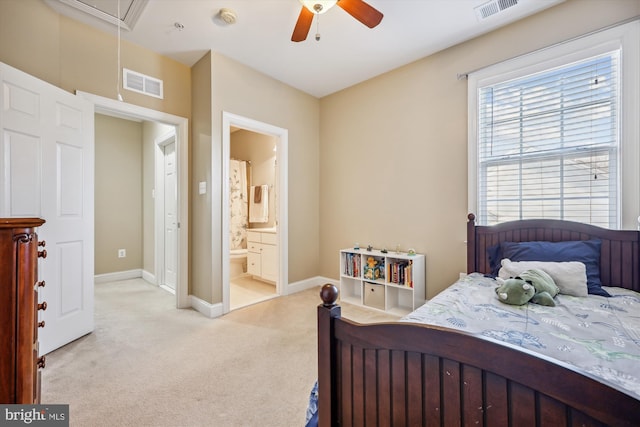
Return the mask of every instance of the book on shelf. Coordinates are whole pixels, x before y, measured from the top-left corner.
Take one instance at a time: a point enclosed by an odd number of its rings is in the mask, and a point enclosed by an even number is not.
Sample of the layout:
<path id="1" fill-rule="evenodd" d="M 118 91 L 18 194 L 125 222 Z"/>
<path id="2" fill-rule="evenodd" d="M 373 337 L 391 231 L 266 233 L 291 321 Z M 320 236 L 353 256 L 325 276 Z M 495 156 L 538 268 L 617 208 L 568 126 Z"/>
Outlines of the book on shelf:
<path id="1" fill-rule="evenodd" d="M 360 275 L 361 255 L 357 253 L 343 253 L 343 259 L 344 269 L 343 274 L 347 276 L 354 277 L 359 277 Z"/>
<path id="2" fill-rule="evenodd" d="M 400 260 L 398 261 L 389 261 L 387 275 L 389 282 L 396 284 L 405 286 L 409 287 L 413 287 L 413 260 Z"/>

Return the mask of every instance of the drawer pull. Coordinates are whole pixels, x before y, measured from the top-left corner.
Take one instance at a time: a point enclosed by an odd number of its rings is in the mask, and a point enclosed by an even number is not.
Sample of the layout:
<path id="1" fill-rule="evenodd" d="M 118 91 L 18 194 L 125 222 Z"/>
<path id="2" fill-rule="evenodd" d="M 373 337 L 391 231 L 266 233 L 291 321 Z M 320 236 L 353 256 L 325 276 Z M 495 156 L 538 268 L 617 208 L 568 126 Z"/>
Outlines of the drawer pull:
<path id="1" fill-rule="evenodd" d="M 38 323 L 38 327 L 40 328 L 44 328 L 45 326 L 45 322 L 44 320 L 39 322 Z"/>
<path id="2" fill-rule="evenodd" d="M 47 256 L 47 251 L 45 250 L 43 250 L 38 252 L 38 257 L 42 258 L 46 258 Z"/>
<path id="3" fill-rule="evenodd" d="M 47 246 L 46 245 L 46 241 L 43 240 L 43 241 L 38 242 L 38 246 L 43 247 Z"/>
<path id="4" fill-rule="evenodd" d="M 46 363 L 46 359 L 45 356 L 40 356 L 37 361 L 37 367 L 43 369 L 41 368 L 45 368 Z"/>
<path id="5" fill-rule="evenodd" d="M 37 286 L 40 287 L 45 287 L 46 283 L 43 279 L 42 281 L 37 282 Z"/>
<path id="6" fill-rule="evenodd" d="M 47 304 L 46 301 L 40 304 L 38 304 L 38 310 L 43 310 L 44 312 L 47 308 Z"/>

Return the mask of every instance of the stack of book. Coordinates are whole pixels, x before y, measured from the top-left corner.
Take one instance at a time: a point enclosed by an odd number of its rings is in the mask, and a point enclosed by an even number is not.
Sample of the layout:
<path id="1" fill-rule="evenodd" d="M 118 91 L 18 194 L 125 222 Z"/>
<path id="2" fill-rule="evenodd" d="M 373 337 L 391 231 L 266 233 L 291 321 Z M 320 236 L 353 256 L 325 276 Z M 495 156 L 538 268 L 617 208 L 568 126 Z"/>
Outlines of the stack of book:
<path id="1" fill-rule="evenodd" d="M 388 265 L 387 277 L 389 282 L 400 285 L 406 286 L 412 288 L 413 286 L 412 267 L 413 261 L 409 260 L 407 261 L 403 260 L 401 261 L 390 261 Z"/>
<path id="2" fill-rule="evenodd" d="M 343 274 L 347 276 L 354 277 L 360 277 L 361 261 L 361 255 L 356 253 L 357 254 L 351 253 L 343 253 L 343 261 L 344 269 Z"/>

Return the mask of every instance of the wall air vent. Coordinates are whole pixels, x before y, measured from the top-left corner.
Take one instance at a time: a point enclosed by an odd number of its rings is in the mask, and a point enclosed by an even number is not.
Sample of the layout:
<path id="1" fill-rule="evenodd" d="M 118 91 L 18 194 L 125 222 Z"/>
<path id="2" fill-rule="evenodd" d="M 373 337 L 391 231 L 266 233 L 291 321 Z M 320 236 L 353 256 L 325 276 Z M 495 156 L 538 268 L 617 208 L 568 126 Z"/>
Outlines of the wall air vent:
<path id="1" fill-rule="evenodd" d="M 489 17 L 499 13 L 509 8 L 518 4 L 519 0 L 493 0 L 474 8 L 478 21 L 481 21 Z"/>
<path id="2" fill-rule="evenodd" d="M 123 68 L 123 88 L 132 91 L 158 98 L 163 99 L 163 81 L 125 68 Z"/>

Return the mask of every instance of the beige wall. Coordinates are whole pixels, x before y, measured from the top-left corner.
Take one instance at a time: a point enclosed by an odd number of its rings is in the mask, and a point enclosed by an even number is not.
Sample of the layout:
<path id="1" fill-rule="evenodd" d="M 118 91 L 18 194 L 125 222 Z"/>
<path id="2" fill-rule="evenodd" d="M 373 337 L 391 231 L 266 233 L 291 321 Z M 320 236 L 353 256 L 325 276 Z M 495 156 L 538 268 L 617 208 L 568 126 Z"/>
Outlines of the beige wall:
<path id="1" fill-rule="evenodd" d="M 142 123 L 96 114 L 95 123 L 95 274 L 104 274 L 142 268 L 143 251 L 142 210 Z M 126 258 L 118 258 L 117 253 L 118 249 L 126 249 Z"/>
<path id="2" fill-rule="evenodd" d="M 213 289 L 212 280 L 212 228 L 211 161 L 212 128 L 211 53 L 208 53 L 192 67 L 192 107 L 190 165 L 191 186 L 190 195 L 190 271 L 189 289 L 190 293 L 205 301 L 212 302 Z M 198 182 L 206 182 L 207 192 L 202 195 L 198 193 Z"/>
<path id="3" fill-rule="evenodd" d="M 0 61 L 12 66 L 70 92 L 78 90 L 114 99 L 117 95 L 117 46 L 116 29 L 111 33 L 102 32 L 56 13 L 43 0 L 0 0 Z M 123 40 L 121 44 L 121 66 L 160 79 L 164 81 L 164 96 L 162 100 L 125 90 L 120 91 L 126 102 L 183 117 L 190 117 L 190 68 L 185 65 Z"/>
<path id="4" fill-rule="evenodd" d="M 153 195 L 155 187 L 155 152 L 156 140 L 170 132 L 173 128 L 167 125 L 150 121 L 139 122 L 116 118 L 96 113 L 95 126 L 96 156 L 95 217 L 96 239 L 95 246 L 96 274 L 112 273 L 140 268 L 152 275 L 156 275 L 155 266 L 155 201 Z M 123 259 L 116 256 L 118 249 L 126 249 L 127 257 Z"/>
<path id="5" fill-rule="evenodd" d="M 209 244 L 214 243 L 210 251 L 212 260 L 211 281 L 212 293 L 210 302 L 220 302 L 222 296 L 221 273 L 221 178 L 222 115 L 224 111 L 283 128 L 288 130 L 288 164 L 289 178 L 288 241 L 289 247 L 288 270 L 289 283 L 316 276 L 319 272 L 319 193 L 320 189 L 319 168 L 319 128 L 320 112 L 318 99 L 277 81 L 226 57 L 211 53 L 211 134 L 210 147 L 206 147 L 206 141 L 198 142 L 199 136 L 194 133 L 193 156 L 193 183 L 208 178 L 210 203 L 210 216 L 203 215 L 197 218 L 194 212 L 192 226 L 194 230 L 207 227 L 207 222 L 213 222 Z M 199 246 L 194 242 L 192 251 L 208 251 L 204 240 Z M 194 289 L 207 286 L 208 284 L 193 280 Z M 199 201 L 191 205 L 200 216 Z M 192 272 L 195 280 L 197 268 L 194 264 Z M 207 163 L 207 157 L 213 161 Z M 194 107 L 194 123 L 196 113 Z"/>
<path id="6" fill-rule="evenodd" d="M 322 184 L 320 212 L 322 234 L 320 255 L 322 275 L 337 279 L 339 267 L 338 250 L 357 242 L 364 245 L 411 248 L 427 255 L 427 293 L 430 298 L 454 281 L 466 267 L 467 165 L 467 86 L 465 80 L 457 80 L 457 75 L 584 34 L 640 14 L 640 2 L 636 0 L 569 0 L 564 3 L 519 22 L 428 57 L 371 80 L 321 99 L 321 142 L 320 159 Z"/>

